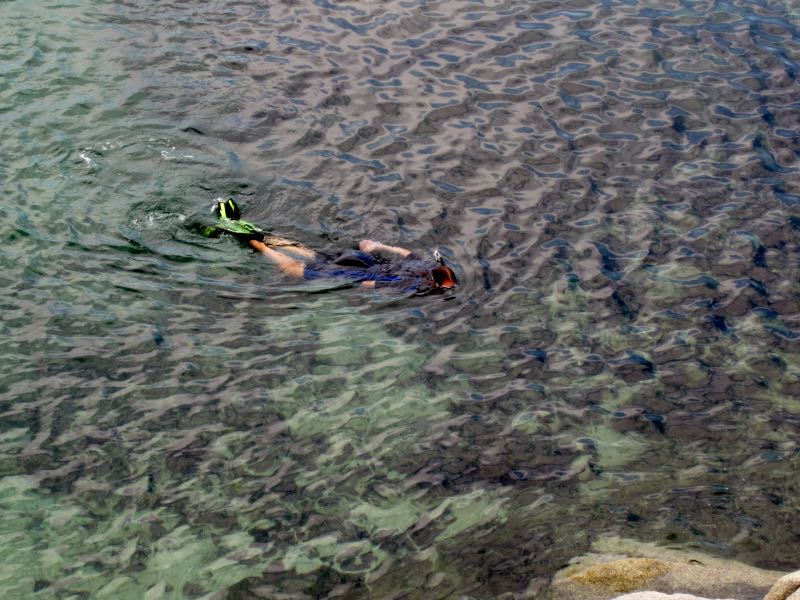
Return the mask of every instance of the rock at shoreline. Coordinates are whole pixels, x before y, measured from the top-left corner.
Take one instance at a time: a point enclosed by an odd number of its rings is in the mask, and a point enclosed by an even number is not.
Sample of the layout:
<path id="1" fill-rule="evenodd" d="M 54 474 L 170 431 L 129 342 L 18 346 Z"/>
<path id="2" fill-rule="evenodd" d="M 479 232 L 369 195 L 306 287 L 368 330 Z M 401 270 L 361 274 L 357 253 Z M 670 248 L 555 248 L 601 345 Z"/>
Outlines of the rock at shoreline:
<path id="1" fill-rule="evenodd" d="M 722 559 L 689 550 L 663 547 L 619 538 L 609 538 L 595 542 L 590 553 L 572 560 L 569 565 L 556 575 L 551 588 L 552 600 L 690 600 L 716 598 L 744 600 L 762 598 L 785 573 L 760 569 L 735 561 Z M 800 584 L 800 575 L 795 583 L 787 576 L 785 584 L 787 589 L 796 590 Z M 777 595 L 764 600 L 787 600 L 788 595 Z M 621 597 L 624 592 L 636 592 Z"/>
<path id="2" fill-rule="evenodd" d="M 800 600 L 800 571 L 796 571 L 780 578 L 773 586 L 763 600 Z"/>

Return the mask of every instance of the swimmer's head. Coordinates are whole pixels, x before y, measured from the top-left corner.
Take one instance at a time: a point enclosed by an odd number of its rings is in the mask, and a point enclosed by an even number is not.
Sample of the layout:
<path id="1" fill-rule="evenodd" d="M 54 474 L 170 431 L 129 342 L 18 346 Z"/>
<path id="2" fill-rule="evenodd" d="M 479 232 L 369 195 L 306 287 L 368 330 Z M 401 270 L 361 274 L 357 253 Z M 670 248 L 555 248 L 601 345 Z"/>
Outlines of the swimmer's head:
<path id="1" fill-rule="evenodd" d="M 455 273 L 451 268 L 444 265 L 440 265 L 432 269 L 431 273 L 435 287 L 442 289 L 450 289 L 455 287 L 458 283 Z"/>

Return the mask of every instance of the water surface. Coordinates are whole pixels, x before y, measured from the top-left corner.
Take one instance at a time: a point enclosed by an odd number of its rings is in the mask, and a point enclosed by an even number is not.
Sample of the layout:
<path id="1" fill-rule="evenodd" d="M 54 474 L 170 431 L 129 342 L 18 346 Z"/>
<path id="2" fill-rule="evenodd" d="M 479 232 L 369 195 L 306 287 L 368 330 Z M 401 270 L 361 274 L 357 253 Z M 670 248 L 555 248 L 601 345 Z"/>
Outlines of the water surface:
<path id="1" fill-rule="evenodd" d="M 798 129 L 799 14 L 795 3 L 774 1 L 586 1 L 190 2 L 16 1 L 0 4 L 0 124 L 2 335 L 0 339 L 0 586 L 6 598 L 181 598 L 216 597 L 479 598 L 544 593 L 555 570 L 608 534 L 698 549 L 770 568 L 795 569 L 800 376 Z M 217 196 L 236 197 L 249 219 L 320 249 L 346 248 L 367 237 L 445 255 L 463 282 L 454 295 L 416 298 L 288 280 L 233 239 L 202 239 L 190 226 Z"/>

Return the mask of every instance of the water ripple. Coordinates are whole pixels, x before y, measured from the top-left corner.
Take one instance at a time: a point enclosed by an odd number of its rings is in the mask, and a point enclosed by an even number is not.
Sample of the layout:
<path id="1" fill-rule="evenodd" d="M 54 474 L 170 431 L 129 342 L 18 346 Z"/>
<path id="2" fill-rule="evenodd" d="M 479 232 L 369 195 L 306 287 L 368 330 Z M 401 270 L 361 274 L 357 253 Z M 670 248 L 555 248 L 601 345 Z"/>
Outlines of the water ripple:
<path id="1" fill-rule="evenodd" d="M 800 430 L 798 256 L 798 15 L 784 2 L 515 2 L 258 3 L 247 0 L 205 5 L 126 0 L 87 7 L 79 3 L 8 4 L 0 28 L 0 121 L 5 224 L 0 280 L 4 284 L 0 384 L 0 530 L 11 552 L 0 570 L 0 585 L 12 595 L 200 596 L 205 594 L 384 597 L 404 588 L 413 597 L 525 594 L 606 533 L 713 548 L 742 560 L 783 567 L 798 543 L 784 524 L 794 516 L 784 494 L 794 480 Z M 191 226 L 217 196 L 235 196 L 251 220 L 330 252 L 369 237 L 445 255 L 462 283 L 454 295 L 426 298 L 380 295 L 344 285 L 289 281 L 230 238 L 202 239 Z"/>

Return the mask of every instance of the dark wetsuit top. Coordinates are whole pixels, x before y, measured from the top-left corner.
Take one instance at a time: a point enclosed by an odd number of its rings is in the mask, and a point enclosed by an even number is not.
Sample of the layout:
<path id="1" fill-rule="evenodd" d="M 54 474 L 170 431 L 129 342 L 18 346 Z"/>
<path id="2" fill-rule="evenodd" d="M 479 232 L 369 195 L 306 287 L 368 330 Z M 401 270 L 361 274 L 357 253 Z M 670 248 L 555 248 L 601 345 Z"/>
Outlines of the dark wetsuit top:
<path id="1" fill-rule="evenodd" d="M 431 272 L 438 264 L 422 260 L 412 253 L 406 257 L 388 261 L 361 251 L 352 251 L 331 259 L 321 258 L 307 264 L 304 269 L 304 279 L 341 278 L 355 282 L 374 281 L 376 287 L 391 287 L 406 292 L 426 292 L 433 288 Z"/>

